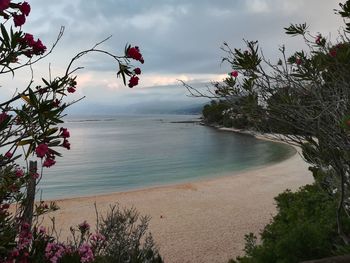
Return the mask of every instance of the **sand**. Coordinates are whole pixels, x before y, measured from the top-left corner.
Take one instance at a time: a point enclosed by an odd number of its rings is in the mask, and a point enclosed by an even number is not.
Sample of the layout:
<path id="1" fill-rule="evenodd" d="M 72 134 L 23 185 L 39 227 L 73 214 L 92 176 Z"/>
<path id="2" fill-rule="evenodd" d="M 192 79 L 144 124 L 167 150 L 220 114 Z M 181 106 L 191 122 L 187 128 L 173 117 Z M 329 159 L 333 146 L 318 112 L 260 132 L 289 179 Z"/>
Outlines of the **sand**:
<path id="1" fill-rule="evenodd" d="M 206 262 L 210 263 L 225 262 L 229 259 L 243 254 L 244 242 L 244 234 L 251 232 L 258 233 L 269 222 L 276 211 L 274 203 L 274 196 L 288 188 L 294 190 L 303 185 L 312 182 L 312 177 L 307 168 L 308 166 L 297 153 L 290 158 L 277 164 L 209 180 L 183 184 L 158 187 L 134 191 L 86 197 L 58 200 L 57 203 L 61 209 L 50 215 L 55 217 L 57 228 L 62 229 L 61 238 L 67 237 L 69 226 L 76 225 L 86 219 L 93 226 L 96 221 L 94 206 L 95 201 L 101 214 L 111 205 L 118 202 L 121 206 L 129 207 L 133 206 L 142 214 L 151 216 L 150 229 L 163 257 L 166 262 L 192 263 Z"/>

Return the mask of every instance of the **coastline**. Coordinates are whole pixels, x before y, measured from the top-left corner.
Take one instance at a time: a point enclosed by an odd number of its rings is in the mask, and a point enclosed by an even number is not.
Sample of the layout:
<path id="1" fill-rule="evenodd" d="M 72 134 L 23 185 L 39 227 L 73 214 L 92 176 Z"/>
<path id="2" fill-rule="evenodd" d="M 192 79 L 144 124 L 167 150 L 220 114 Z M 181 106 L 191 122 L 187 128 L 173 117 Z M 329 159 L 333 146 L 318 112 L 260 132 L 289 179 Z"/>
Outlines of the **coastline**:
<path id="1" fill-rule="evenodd" d="M 301 186 L 312 182 L 312 177 L 300 155 L 296 154 L 281 162 L 237 173 L 233 175 L 207 179 L 200 181 L 135 190 L 131 191 L 85 197 L 79 197 L 57 200 L 57 204 L 61 209 L 49 215 L 56 218 L 56 229 L 61 231 L 61 239 L 65 239 L 69 234 L 69 227 L 86 220 L 93 226 L 97 220 L 93 203 L 96 203 L 99 214 L 103 216 L 111 204 L 119 203 L 123 207 L 134 207 L 143 215 L 151 215 L 150 229 L 163 257 L 166 262 L 225 262 L 229 259 L 243 254 L 244 242 L 244 235 L 250 232 L 257 234 L 270 220 L 276 211 L 273 198 L 287 188 L 294 190 Z M 46 219 L 45 224 L 49 225 L 50 220 Z"/>

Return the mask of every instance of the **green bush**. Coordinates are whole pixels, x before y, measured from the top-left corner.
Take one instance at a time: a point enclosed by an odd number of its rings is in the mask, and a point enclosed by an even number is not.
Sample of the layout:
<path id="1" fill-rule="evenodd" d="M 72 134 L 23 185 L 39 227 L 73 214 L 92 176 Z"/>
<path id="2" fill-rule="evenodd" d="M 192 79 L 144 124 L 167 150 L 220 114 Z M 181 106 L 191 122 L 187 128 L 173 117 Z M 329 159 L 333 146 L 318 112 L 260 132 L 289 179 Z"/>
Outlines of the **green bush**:
<path id="1" fill-rule="evenodd" d="M 102 248 L 101 248 L 95 261 L 97 263 L 122 263 L 126 262 L 131 263 L 162 263 L 163 261 L 161 257 L 150 233 L 147 233 L 148 226 L 150 218 L 147 216 L 140 216 L 138 212 L 133 208 L 119 209 L 121 208 L 115 204 L 110 210 L 105 217 L 100 218 L 98 225 L 99 232 L 104 236 L 105 240 Z"/>
<path id="2" fill-rule="evenodd" d="M 246 235 L 245 256 L 229 261 L 232 263 L 271 263 L 275 262 L 286 263 L 290 263 L 299 262 L 305 260 L 317 259 L 337 254 L 347 249 L 337 233 L 336 213 L 337 205 L 336 201 L 326 192 L 321 189 L 317 184 L 303 186 L 300 190 L 294 193 L 288 190 L 276 197 L 277 207 L 278 212 L 271 222 L 264 229 L 261 234 L 261 242 L 257 245 L 257 238 L 252 234 Z M 347 229 L 349 229 L 349 222 L 344 222 Z"/>

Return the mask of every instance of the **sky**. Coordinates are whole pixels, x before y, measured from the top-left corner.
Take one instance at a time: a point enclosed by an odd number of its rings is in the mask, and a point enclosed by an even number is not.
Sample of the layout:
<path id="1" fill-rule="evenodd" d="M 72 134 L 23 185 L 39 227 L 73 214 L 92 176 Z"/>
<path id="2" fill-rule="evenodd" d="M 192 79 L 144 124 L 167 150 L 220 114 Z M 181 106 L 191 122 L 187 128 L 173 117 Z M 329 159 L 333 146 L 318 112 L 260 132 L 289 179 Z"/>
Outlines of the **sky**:
<path id="1" fill-rule="evenodd" d="M 101 46 L 110 52 L 122 55 L 126 43 L 139 46 L 145 60 L 145 64 L 132 63 L 142 69 L 139 85 L 131 89 L 123 85 L 121 80 L 116 77 L 117 67 L 111 59 L 100 55 L 91 55 L 80 60 L 77 65 L 85 68 L 78 72 L 78 88 L 72 99 L 87 96 L 78 106 L 74 106 L 78 112 L 97 113 L 106 110 L 132 112 L 147 105 L 180 105 L 186 107 L 204 102 L 202 100 L 188 97 L 186 89 L 179 83 L 179 79 L 199 87 L 204 87 L 212 81 L 218 81 L 224 78 L 231 70 L 228 64 L 221 64 L 221 59 L 225 54 L 220 48 L 225 41 L 233 48 L 244 48 L 243 40 L 258 40 L 265 55 L 273 61 L 278 61 L 278 47 L 285 43 L 288 53 L 303 47 L 301 39 L 292 38 L 284 34 L 283 28 L 292 23 L 308 23 L 312 32 L 321 33 L 335 41 L 338 27 L 342 25 L 341 19 L 335 15 L 333 9 L 338 8 L 338 1 L 328 0 L 143 0 L 33 0 L 29 0 L 32 10 L 23 28 L 23 32 L 28 32 L 39 38 L 49 47 L 55 40 L 61 26 L 65 27 L 64 35 L 53 53 L 43 61 L 33 67 L 35 81 L 40 82 L 41 77 L 49 77 L 49 67 L 53 77 L 62 74 L 71 58 L 80 51 L 90 47 L 109 36 L 113 37 Z M 30 73 L 28 70 L 19 72 L 14 79 L 10 76 L 4 79 L 2 87 L 5 96 L 10 96 L 15 89 L 20 90 L 26 82 Z"/>

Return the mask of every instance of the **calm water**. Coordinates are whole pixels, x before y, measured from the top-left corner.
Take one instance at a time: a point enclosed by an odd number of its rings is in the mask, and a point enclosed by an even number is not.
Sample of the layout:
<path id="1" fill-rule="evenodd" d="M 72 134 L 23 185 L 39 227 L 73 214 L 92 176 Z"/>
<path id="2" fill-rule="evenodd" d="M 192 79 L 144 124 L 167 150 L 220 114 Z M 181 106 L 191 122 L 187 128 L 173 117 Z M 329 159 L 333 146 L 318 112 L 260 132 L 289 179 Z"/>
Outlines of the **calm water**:
<path id="1" fill-rule="evenodd" d="M 62 149 L 64 157 L 57 159 L 57 165 L 44 170 L 44 175 L 39 187 L 43 190 L 42 194 L 43 198 L 57 198 L 88 195 L 127 190 L 179 182 L 190 181 L 218 176 L 282 160 L 289 157 L 295 151 L 288 146 L 270 142 L 257 140 L 249 136 L 236 134 L 232 132 L 225 132 L 191 123 L 171 123 L 175 122 L 198 118 L 197 116 L 147 116 L 130 116 L 75 118 L 64 124 L 70 131 L 71 135 L 70 141 L 73 148 L 69 151 Z"/>

